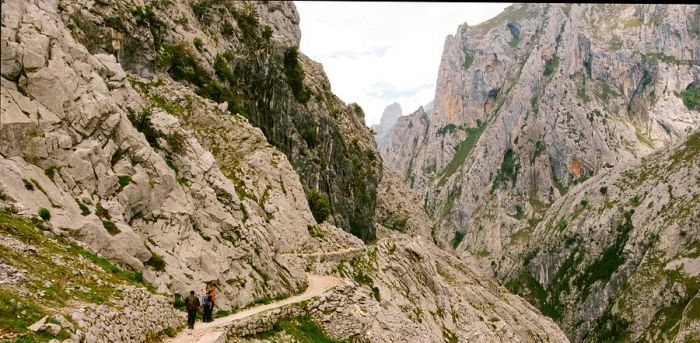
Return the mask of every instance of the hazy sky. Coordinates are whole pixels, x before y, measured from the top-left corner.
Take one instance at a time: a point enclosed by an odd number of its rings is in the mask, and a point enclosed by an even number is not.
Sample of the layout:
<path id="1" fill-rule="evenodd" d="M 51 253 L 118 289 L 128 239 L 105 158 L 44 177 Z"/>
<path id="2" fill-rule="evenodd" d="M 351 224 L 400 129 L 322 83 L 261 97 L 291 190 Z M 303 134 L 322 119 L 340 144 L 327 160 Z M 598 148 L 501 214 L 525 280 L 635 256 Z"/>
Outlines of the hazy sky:
<path id="1" fill-rule="evenodd" d="M 300 16 L 302 36 L 299 50 L 322 64 L 331 82 L 332 91 L 347 103 L 356 102 L 365 110 L 367 126 L 378 123 L 383 109 L 393 102 L 399 102 L 405 116 L 432 100 L 445 37 L 456 32 L 458 25 L 466 22 L 471 26 L 494 17 L 510 4 L 506 3 L 450 3 L 390 2 L 386 3 L 366 2 L 315 2 L 295 1 Z"/>

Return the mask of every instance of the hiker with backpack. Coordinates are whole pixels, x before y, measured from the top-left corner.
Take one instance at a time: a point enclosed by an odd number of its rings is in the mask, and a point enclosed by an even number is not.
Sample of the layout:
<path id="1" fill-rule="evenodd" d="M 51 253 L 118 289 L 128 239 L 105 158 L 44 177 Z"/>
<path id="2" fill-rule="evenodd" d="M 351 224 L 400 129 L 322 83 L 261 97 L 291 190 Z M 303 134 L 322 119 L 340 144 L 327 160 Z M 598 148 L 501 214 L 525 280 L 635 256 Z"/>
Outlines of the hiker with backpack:
<path id="1" fill-rule="evenodd" d="M 188 327 L 193 330 L 195 321 L 196 315 L 200 308 L 200 303 L 199 298 L 195 296 L 195 292 L 193 289 L 185 300 L 185 306 L 188 313 Z"/>
<path id="2" fill-rule="evenodd" d="M 206 293 L 204 294 L 202 302 L 204 307 L 203 310 L 203 322 L 213 322 L 212 314 L 216 295 L 213 286 L 209 285 L 206 288 Z"/>

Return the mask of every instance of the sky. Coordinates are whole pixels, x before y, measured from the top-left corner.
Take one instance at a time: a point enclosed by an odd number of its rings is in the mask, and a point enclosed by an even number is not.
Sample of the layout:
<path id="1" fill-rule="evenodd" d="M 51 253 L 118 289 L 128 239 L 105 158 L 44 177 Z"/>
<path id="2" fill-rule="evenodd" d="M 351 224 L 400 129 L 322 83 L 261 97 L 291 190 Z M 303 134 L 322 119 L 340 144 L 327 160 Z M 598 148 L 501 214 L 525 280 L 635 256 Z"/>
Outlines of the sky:
<path id="1" fill-rule="evenodd" d="M 370 126 L 378 123 L 385 107 L 397 101 L 406 116 L 433 99 L 437 75 L 445 39 L 449 34 L 455 34 L 459 25 L 466 22 L 470 25 L 475 25 L 499 14 L 510 3 L 442 3 L 408 2 L 321 2 L 295 1 L 300 17 L 301 39 L 300 50 L 309 57 L 323 64 L 324 69 L 330 80 L 332 91 L 346 103 L 356 102 L 364 109 L 366 125 Z"/>

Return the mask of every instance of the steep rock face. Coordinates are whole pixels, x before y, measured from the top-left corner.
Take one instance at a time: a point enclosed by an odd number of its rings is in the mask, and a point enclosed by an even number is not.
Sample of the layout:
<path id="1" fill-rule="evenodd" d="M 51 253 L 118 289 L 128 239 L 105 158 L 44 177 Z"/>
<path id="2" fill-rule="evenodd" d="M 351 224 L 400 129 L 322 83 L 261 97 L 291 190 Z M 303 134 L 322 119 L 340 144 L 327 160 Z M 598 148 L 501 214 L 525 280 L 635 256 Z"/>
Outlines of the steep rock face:
<path id="1" fill-rule="evenodd" d="M 420 111 L 399 120 L 384 158 L 385 165 L 403 174 L 408 185 L 422 193 L 428 211 L 437 222 L 436 239 L 445 247 L 452 247 L 466 260 L 473 260 L 500 278 L 518 261 L 514 258 L 548 206 L 573 186 L 609 167 L 627 163 L 668 143 L 677 141 L 700 126 L 700 114 L 683 103 L 681 92 L 696 89 L 700 76 L 700 44 L 697 27 L 700 14 L 697 6 L 641 5 L 600 5 L 527 4 L 511 6 L 499 16 L 477 26 L 460 26 L 456 35 L 447 37 L 438 77 L 434 108 L 429 116 Z"/>
<path id="2" fill-rule="evenodd" d="M 383 112 L 380 120 L 380 124 L 372 127 L 375 132 L 375 138 L 377 145 L 378 150 L 381 152 L 388 142 L 390 138 L 397 120 L 402 116 L 402 111 L 401 106 L 397 103 L 393 103 L 385 108 Z"/>
<path id="3" fill-rule="evenodd" d="M 380 233 L 384 237 L 373 247 L 369 247 L 350 259 L 323 263 L 314 267 L 317 271 L 321 270 L 354 280 L 325 296 L 331 310 L 315 313 L 315 317 L 331 336 L 344 339 L 367 340 L 371 342 L 395 342 L 408 339 L 416 342 L 473 341 L 496 342 L 568 342 L 566 337 L 551 319 L 544 317 L 523 299 L 507 292 L 503 287 L 474 273 L 469 267 L 450 254 L 440 249 L 424 237 L 408 237 L 402 233 Z"/>
<path id="4" fill-rule="evenodd" d="M 62 19 L 71 27 L 73 35 L 93 53 L 108 53 L 116 55 L 126 72 L 148 78 L 164 70 L 174 79 L 190 86 L 198 95 L 226 105 L 224 112 L 239 113 L 261 130 L 269 142 L 285 154 L 300 177 L 307 193 L 320 192 L 331 205 L 313 213 L 331 213 L 317 216 L 319 222 L 326 219 L 365 240 L 373 240 L 374 230 L 371 222 L 376 204 L 376 190 L 381 174 L 381 165 L 371 133 L 364 123 L 364 113 L 357 104 L 346 105 L 331 92 L 329 82 L 321 66 L 297 51 L 299 41 L 298 14 L 292 3 L 227 1 L 161 2 L 146 4 L 141 1 L 124 0 L 111 2 L 62 1 Z"/>
<path id="5" fill-rule="evenodd" d="M 394 172 L 389 170 L 385 170 L 380 183 L 377 198 L 376 222 L 387 228 L 401 232 L 413 236 L 419 235 L 427 238 L 431 237 L 433 223 L 423 208 L 422 203 L 418 194 L 403 183 L 401 176 Z"/>
<path id="6" fill-rule="evenodd" d="M 72 20 L 65 26 L 60 13 L 69 5 L 25 1 L 2 3 L 2 111 L 0 115 L 0 189 L 3 201 L 11 202 L 25 214 L 36 214 L 45 207 L 55 230 L 74 236 L 92 249 L 140 272 L 160 290 L 183 294 L 191 289 L 200 289 L 205 281 L 218 284 L 222 308 L 245 305 L 260 297 L 281 295 L 297 291 L 305 286 L 304 272 L 278 261 L 278 254 L 305 246 L 318 249 L 318 240 L 309 235 L 309 228 L 316 223 L 306 201 L 302 184 L 286 156 L 267 143 L 265 136 L 240 116 L 225 113 L 225 108 L 194 94 L 193 90 L 169 79 L 148 81 L 128 77 L 112 55 L 92 54 L 71 35 L 79 36 L 78 27 Z"/>
<path id="7" fill-rule="evenodd" d="M 512 290 L 525 296 L 546 314 L 557 320 L 573 341 L 606 342 L 624 338 L 631 341 L 676 342 L 692 341 L 700 336 L 700 214 L 700 134 L 695 132 L 684 143 L 596 176 L 584 184 L 576 187 L 555 202 L 531 234 L 521 259 L 524 264 L 509 275 L 507 285 Z"/>

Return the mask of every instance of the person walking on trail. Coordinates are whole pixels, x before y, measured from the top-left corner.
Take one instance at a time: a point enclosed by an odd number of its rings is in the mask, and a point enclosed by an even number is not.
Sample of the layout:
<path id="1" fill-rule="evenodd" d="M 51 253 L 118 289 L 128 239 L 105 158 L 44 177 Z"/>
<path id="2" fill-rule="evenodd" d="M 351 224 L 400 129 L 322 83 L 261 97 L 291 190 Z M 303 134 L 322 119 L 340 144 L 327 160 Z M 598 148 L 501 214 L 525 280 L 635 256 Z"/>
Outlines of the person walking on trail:
<path id="1" fill-rule="evenodd" d="M 185 299 L 185 303 L 186 309 L 188 313 L 188 325 L 189 329 L 194 329 L 194 325 L 197 311 L 198 312 L 200 307 L 200 303 L 199 299 L 195 295 L 195 291 L 191 290 L 189 296 Z"/>
<path id="2" fill-rule="evenodd" d="M 208 285 L 206 289 L 205 295 L 203 297 L 203 322 L 212 322 L 213 320 L 212 315 L 215 297 L 216 297 L 213 287 L 214 286 Z"/>

